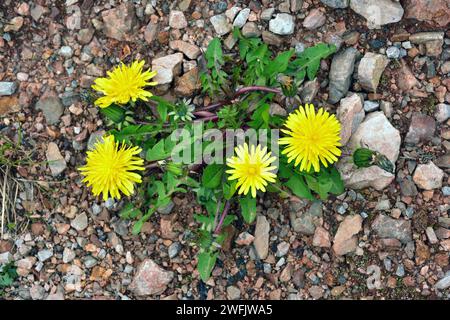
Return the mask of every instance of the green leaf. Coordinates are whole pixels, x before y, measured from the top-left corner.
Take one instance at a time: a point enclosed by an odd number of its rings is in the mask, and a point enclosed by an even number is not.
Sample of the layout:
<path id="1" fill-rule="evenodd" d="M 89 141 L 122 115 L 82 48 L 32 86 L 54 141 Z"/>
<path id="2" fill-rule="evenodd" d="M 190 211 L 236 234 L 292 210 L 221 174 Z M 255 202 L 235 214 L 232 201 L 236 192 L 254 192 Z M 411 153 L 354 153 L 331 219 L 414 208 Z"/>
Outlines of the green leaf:
<path id="1" fill-rule="evenodd" d="M 256 198 L 251 197 L 250 193 L 246 196 L 238 199 L 241 206 L 241 209 L 242 215 L 246 223 L 251 224 L 255 219 L 257 214 L 256 213 Z"/>
<path id="2" fill-rule="evenodd" d="M 215 164 L 210 164 L 203 170 L 202 183 L 204 187 L 212 189 L 216 188 L 221 184 L 223 173 L 224 175 L 225 167 L 222 165 L 216 164 L 214 163 Z"/>
<path id="3" fill-rule="evenodd" d="M 116 104 L 111 104 L 111 105 L 105 108 L 101 108 L 99 109 L 101 114 L 102 114 L 112 121 L 117 124 L 123 122 L 125 119 L 125 109 L 120 106 Z"/>
<path id="4" fill-rule="evenodd" d="M 199 272 L 200 276 L 203 281 L 203 282 L 207 282 L 215 265 L 218 256 L 218 252 L 214 253 L 208 252 L 203 252 L 198 255 L 198 264 L 197 268 Z"/>
<path id="5" fill-rule="evenodd" d="M 331 186 L 330 192 L 336 195 L 338 195 L 342 194 L 345 190 L 344 182 L 343 181 L 341 177 L 340 173 L 335 167 L 331 167 L 330 170 L 330 177 L 332 184 L 332 188 Z"/>
<path id="6" fill-rule="evenodd" d="M 220 39 L 219 38 L 216 38 L 212 39 L 208 46 L 205 56 L 207 60 L 207 66 L 209 69 L 216 68 L 224 63 L 223 56 Z"/>
<path id="7" fill-rule="evenodd" d="M 309 80 L 313 80 L 316 76 L 317 72 L 319 69 L 321 60 L 326 58 L 332 54 L 336 51 L 336 45 L 320 43 L 312 47 L 306 48 L 303 52 L 299 54 L 297 58 L 290 64 L 289 68 L 293 68 L 294 73 L 296 74 L 302 70 L 305 70 Z M 299 75 L 304 77 L 304 74 L 299 74 Z"/>
<path id="8" fill-rule="evenodd" d="M 277 57 L 266 67 L 265 72 L 267 78 L 271 78 L 275 76 L 279 73 L 282 73 L 287 69 L 290 59 L 294 53 L 294 49 L 290 49 L 292 50 L 285 51 L 277 55 Z"/>
<path id="9" fill-rule="evenodd" d="M 230 200 L 235 193 L 236 191 L 236 187 L 237 181 L 235 180 L 230 183 L 226 182 L 223 185 L 223 195 L 224 199 L 229 200 Z"/>
<path id="10" fill-rule="evenodd" d="M 127 203 L 119 213 L 119 216 L 123 219 L 133 219 L 143 213 L 138 209 L 136 209 L 132 203 Z"/>
<path id="11" fill-rule="evenodd" d="M 148 135 L 155 135 L 160 132 L 160 127 L 152 125 L 130 125 L 119 131 L 117 130 L 111 130 L 110 133 L 114 136 L 116 141 L 130 143 L 132 138 L 143 138 Z"/>
<path id="12" fill-rule="evenodd" d="M 285 184 L 296 196 L 310 200 L 314 200 L 314 196 L 312 195 L 310 190 L 304 181 L 302 176 L 295 174 L 294 174 L 290 176 L 288 180 Z"/>
<path id="13" fill-rule="evenodd" d="M 146 156 L 146 160 L 149 161 L 157 161 L 162 160 L 167 158 L 168 156 L 165 151 L 165 140 L 163 139 L 157 142 L 151 149 L 147 150 Z"/>

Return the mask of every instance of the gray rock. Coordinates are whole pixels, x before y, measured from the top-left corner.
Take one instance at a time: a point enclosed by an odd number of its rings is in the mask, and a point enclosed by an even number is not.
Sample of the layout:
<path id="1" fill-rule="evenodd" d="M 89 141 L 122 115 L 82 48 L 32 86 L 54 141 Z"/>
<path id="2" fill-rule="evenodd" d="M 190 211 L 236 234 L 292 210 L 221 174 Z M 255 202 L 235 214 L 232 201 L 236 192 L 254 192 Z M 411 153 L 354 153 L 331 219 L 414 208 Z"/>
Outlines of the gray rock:
<path id="1" fill-rule="evenodd" d="M 45 294 L 45 288 L 38 284 L 33 284 L 30 289 L 30 293 L 31 299 L 36 300 L 41 300 L 44 298 Z"/>
<path id="2" fill-rule="evenodd" d="M 411 233 L 411 220 L 395 219 L 391 218 L 383 214 L 379 214 L 372 224 L 372 228 L 377 234 L 381 238 L 393 238 L 397 239 L 403 243 L 406 243 L 412 240 Z"/>
<path id="3" fill-rule="evenodd" d="M 316 77 L 316 79 L 309 81 L 305 82 L 300 90 L 299 95 L 303 102 L 312 102 L 316 96 L 320 88 L 320 85 L 317 79 Z"/>
<path id="4" fill-rule="evenodd" d="M 210 18 L 210 21 L 213 26 L 216 33 L 220 36 L 224 35 L 228 33 L 232 30 L 232 26 L 229 22 L 225 14 L 220 14 L 214 16 Z"/>
<path id="5" fill-rule="evenodd" d="M 247 22 L 242 29 L 242 35 L 247 38 L 254 37 L 258 37 L 261 35 L 261 31 L 259 29 L 257 24 L 253 22 Z"/>
<path id="6" fill-rule="evenodd" d="M 289 251 L 290 245 L 285 240 L 277 245 L 277 249 L 276 256 L 278 257 L 282 257 L 286 255 Z"/>
<path id="7" fill-rule="evenodd" d="M 345 98 L 341 99 L 339 107 L 337 108 L 336 115 L 341 124 L 341 134 L 340 132 L 342 146 L 344 145 L 350 140 L 351 134 L 355 132 L 363 120 L 365 115 L 363 108 L 362 99 L 360 95 L 353 93 L 351 95 Z"/>
<path id="8" fill-rule="evenodd" d="M 178 29 L 183 29 L 187 27 L 189 25 L 188 24 L 183 12 L 181 11 L 176 10 L 172 10 L 169 15 L 169 25 L 171 28 Z"/>
<path id="9" fill-rule="evenodd" d="M 39 251 L 37 254 L 38 258 L 40 262 L 44 262 L 49 259 L 53 256 L 53 250 L 46 249 Z"/>
<path id="10" fill-rule="evenodd" d="M 60 99 L 56 94 L 52 93 L 46 93 L 38 101 L 35 106 L 37 110 L 42 110 L 45 118 L 46 118 L 47 124 L 52 125 L 58 123 L 64 111 L 64 109 Z"/>
<path id="11" fill-rule="evenodd" d="M 444 196 L 450 196 L 450 188 L 449 186 L 445 186 L 442 188 L 442 192 Z"/>
<path id="12" fill-rule="evenodd" d="M 227 296 L 229 300 L 236 300 L 240 299 L 241 294 L 240 289 L 234 286 L 228 286 L 226 292 L 227 290 Z"/>
<path id="13" fill-rule="evenodd" d="M 158 83 L 158 85 L 170 84 L 173 80 L 175 76 L 179 75 L 181 72 L 181 68 L 183 60 L 183 53 L 176 53 L 169 55 L 163 57 L 157 58 L 152 61 L 152 70 L 157 71 L 157 75 L 152 79 Z"/>
<path id="14" fill-rule="evenodd" d="M 171 283 L 174 277 L 174 273 L 170 271 L 166 271 L 157 265 L 153 260 L 149 259 L 145 259 L 138 267 L 135 275 L 132 282 L 128 288 L 137 296 L 143 296 L 159 294 L 163 293 L 166 289 L 168 284 Z"/>
<path id="15" fill-rule="evenodd" d="M 349 4 L 349 0 L 320 0 L 322 3 L 330 7 L 335 8 L 347 8 Z"/>
<path id="16" fill-rule="evenodd" d="M 64 263 L 68 263 L 72 261 L 76 256 L 75 252 L 71 249 L 66 247 L 63 251 L 63 261 Z"/>
<path id="17" fill-rule="evenodd" d="M 363 88 L 371 92 L 376 92 L 379 82 L 381 76 L 389 61 L 384 55 L 367 52 L 361 60 L 358 69 L 358 78 L 359 82 Z"/>
<path id="18" fill-rule="evenodd" d="M 292 228 L 297 232 L 308 235 L 314 235 L 316 227 L 320 225 L 320 221 L 322 217 L 323 210 L 322 206 L 322 202 L 319 201 L 312 203 L 310 208 L 305 212 L 290 212 L 290 219 Z"/>
<path id="19" fill-rule="evenodd" d="M 430 116 L 418 113 L 414 113 L 412 116 L 410 125 L 407 134 L 405 138 L 405 142 L 412 144 L 416 144 L 420 142 L 425 142 L 431 140 L 434 135 L 436 127 L 435 120 Z"/>
<path id="20" fill-rule="evenodd" d="M 270 8 L 266 9 L 261 12 L 261 20 L 268 21 L 273 18 L 272 17 L 272 16 L 275 10 L 275 8 L 271 7 L 273 8 Z"/>
<path id="21" fill-rule="evenodd" d="M 61 154 L 57 144 L 51 141 L 48 145 L 46 152 L 46 156 L 48 163 L 48 165 L 53 176 L 55 177 L 62 173 L 66 168 L 67 166 L 66 162 L 64 158 Z"/>
<path id="22" fill-rule="evenodd" d="M 172 259 L 178 255 L 178 254 L 181 250 L 181 244 L 178 242 L 174 242 L 169 246 L 168 251 L 169 258 Z"/>
<path id="23" fill-rule="evenodd" d="M 98 262 L 95 258 L 91 256 L 87 256 L 86 258 L 85 256 L 84 262 L 84 266 L 89 269 L 94 267 L 94 266 L 98 264 Z"/>
<path id="24" fill-rule="evenodd" d="M 257 255 L 259 259 L 263 260 L 267 257 L 269 248 L 269 237 L 270 225 L 265 216 L 258 215 L 256 223 L 255 234 L 255 238 L 253 244 Z"/>
<path id="25" fill-rule="evenodd" d="M 382 112 L 373 112 L 368 115 L 355 132 L 347 144 L 351 155 L 355 149 L 361 146 L 365 146 L 386 156 L 394 165 L 398 157 L 401 141 L 399 130 L 393 127 L 386 117 Z M 372 187 L 378 190 L 381 190 L 388 186 L 394 179 L 394 175 L 376 166 L 357 169 L 354 165 L 351 157 L 342 157 L 338 162 L 337 167 L 341 174 L 343 180 L 346 186 L 353 189 L 360 189 L 368 187 Z"/>
<path id="26" fill-rule="evenodd" d="M 435 288 L 439 290 L 444 290 L 450 287 L 450 271 L 448 271 L 443 278 L 438 281 L 435 285 Z"/>
<path id="27" fill-rule="evenodd" d="M 427 190 L 431 190 L 443 187 L 442 186 L 442 182 L 444 175 L 444 171 L 438 167 L 431 161 L 427 164 L 419 164 L 416 169 L 413 176 L 413 180 L 419 188 Z"/>
<path id="28" fill-rule="evenodd" d="M 331 65 L 329 78 L 330 82 L 329 87 L 329 102 L 333 104 L 338 102 L 347 93 L 350 86 L 351 78 L 353 73 L 356 56 L 358 52 L 354 47 L 350 47 L 334 56 Z"/>
<path id="29" fill-rule="evenodd" d="M 233 28 L 234 27 L 242 28 L 247 21 L 248 18 L 250 13 L 250 9 L 249 8 L 245 8 L 240 11 L 234 20 L 233 24 Z"/>
<path id="30" fill-rule="evenodd" d="M 17 83 L 15 82 L 1 82 L 0 80 L 0 96 L 8 96 L 14 94 L 17 88 Z"/>
<path id="31" fill-rule="evenodd" d="M 416 196 L 418 193 L 418 191 L 413 181 L 412 181 L 408 179 L 403 179 L 403 180 L 399 182 L 401 194 L 404 196 Z"/>
<path id="32" fill-rule="evenodd" d="M 367 21 L 367 25 L 370 29 L 379 28 L 383 25 L 399 22 L 403 15 L 404 11 L 400 3 L 395 1 L 387 0 L 350 0 L 350 8 L 357 13 L 364 17 Z"/>
<path id="33" fill-rule="evenodd" d="M 13 256 L 8 250 L 7 252 L 1 253 L 0 254 L 0 266 L 10 263 L 12 260 L 13 262 Z"/>
<path id="34" fill-rule="evenodd" d="M 292 15 L 285 13 L 278 13 L 275 17 L 269 21 L 269 30 L 274 33 L 280 35 L 289 35 L 294 33 L 295 24 L 294 22 L 294 18 Z"/>
<path id="35" fill-rule="evenodd" d="M 59 53 L 62 57 L 67 58 L 71 58 L 73 54 L 73 50 L 72 49 L 70 46 L 62 46 L 59 51 Z"/>
<path id="36" fill-rule="evenodd" d="M 450 118 L 450 104 L 441 103 L 436 106 L 436 110 L 434 115 L 437 121 L 439 122 L 443 122 Z"/>
<path id="37" fill-rule="evenodd" d="M 78 215 L 71 221 L 71 226 L 78 231 L 81 231 L 87 228 L 88 224 L 88 218 L 86 214 L 87 213 L 82 213 Z"/>
<path id="38" fill-rule="evenodd" d="M 293 13 L 295 13 L 301 10 L 303 5 L 303 0 L 291 0 L 290 3 L 290 8 Z"/>
<path id="39" fill-rule="evenodd" d="M 400 56 L 400 50 L 399 48 L 395 46 L 391 46 L 386 50 L 386 54 L 388 58 L 393 59 L 398 59 Z"/>
<path id="40" fill-rule="evenodd" d="M 105 131 L 103 130 L 98 130 L 100 131 L 93 132 L 90 136 L 88 140 L 87 147 L 88 149 L 92 150 L 97 142 L 102 143 L 103 141 L 103 136 L 105 133 Z"/>
<path id="41" fill-rule="evenodd" d="M 312 30 L 320 27 L 324 25 L 326 21 L 326 17 L 324 13 L 320 10 L 316 8 L 316 9 L 311 10 L 308 15 L 304 20 L 303 22 L 303 26 L 307 29 Z"/>
<path id="42" fill-rule="evenodd" d="M 397 267 L 396 271 L 396 275 L 399 277 L 403 277 L 405 274 L 405 272 L 403 264 L 399 264 Z"/>
<path id="43" fill-rule="evenodd" d="M 364 101 L 364 108 L 365 112 L 371 112 L 379 109 L 380 105 L 378 102 L 374 101 Z"/>

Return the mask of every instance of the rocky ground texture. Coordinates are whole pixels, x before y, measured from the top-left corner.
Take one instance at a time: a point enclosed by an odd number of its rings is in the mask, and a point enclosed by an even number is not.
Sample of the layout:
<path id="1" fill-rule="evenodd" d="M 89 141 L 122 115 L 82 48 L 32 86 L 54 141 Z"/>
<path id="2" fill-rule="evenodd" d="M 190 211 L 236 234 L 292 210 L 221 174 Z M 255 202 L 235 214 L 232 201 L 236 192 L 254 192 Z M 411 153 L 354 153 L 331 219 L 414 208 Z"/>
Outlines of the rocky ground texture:
<path id="1" fill-rule="evenodd" d="M 26 1 L 2 0 L 0 6 L 0 133 L 17 140 L 20 131 L 24 149 L 32 151 L 33 164 L 13 171 L 21 186 L 17 193 L 15 228 L 6 231 L 0 242 L 0 264 L 15 263 L 19 277 L 1 293 L 5 299 L 410 299 L 450 299 L 450 188 L 449 184 L 450 160 L 450 4 L 448 0 L 286 0 L 216 1 L 185 0 L 179 1 L 141 0 L 42 0 Z M 200 210 L 190 195 L 174 197 L 172 205 L 146 223 L 140 236 L 132 236 L 129 223 L 120 219 L 117 214 L 123 202 L 95 200 L 82 183 L 76 168 L 83 163 L 86 149 L 106 128 L 97 108 L 84 102 L 82 92 L 119 61 L 142 58 L 158 72 L 159 92 L 167 97 L 190 97 L 199 92 L 198 74 L 204 51 L 212 37 L 221 36 L 228 50 L 236 50 L 230 32 L 233 26 L 239 27 L 244 35 L 261 37 L 275 51 L 293 48 L 299 52 L 319 42 L 334 43 L 339 49 L 338 53 L 322 63 L 318 78 L 300 87 L 301 96 L 336 113 L 343 124 L 342 139 L 349 151 L 360 145 L 365 145 L 386 155 L 396 166 L 394 175 L 375 167 L 356 170 L 344 156 L 338 166 L 348 188 L 343 195 L 321 202 L 292 202 L 267 195 L 258 205 L 259 215 L 254 226 L 239 222 L 233 227 L 210 280 L 206 284 L 200 281 L 196 268 L 196 249 L 189 244 L 190 234 L 196 227 L 192 215 Z M 195 99 L 197 105 L 208 102 L 198 95 Z"/>

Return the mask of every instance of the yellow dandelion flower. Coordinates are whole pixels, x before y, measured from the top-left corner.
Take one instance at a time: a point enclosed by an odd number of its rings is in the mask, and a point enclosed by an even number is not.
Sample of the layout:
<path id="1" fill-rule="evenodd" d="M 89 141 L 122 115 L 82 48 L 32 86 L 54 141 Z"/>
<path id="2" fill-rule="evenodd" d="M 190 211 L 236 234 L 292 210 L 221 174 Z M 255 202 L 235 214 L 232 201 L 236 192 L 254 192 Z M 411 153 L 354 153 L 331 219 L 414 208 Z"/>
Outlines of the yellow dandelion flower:
<path id="1" fill-rule="evenodd" d="M 265 187 L 267 186 L 268 182 L 275 182 L 276 175 L 272 172 L 276 167 L 271 165 L 276 159 L 275 157 L 271 157 L 271 152 L 267 152 L 267 147 L 261 148 L 260 144 L 255 148 L 254 144 L 250 148 L 246 143 L 235 148 L 236 156 L 227 159 L 227 165 L 233 169 L 225 171 L 229 174 L 228 180 L 237 180 L 236 188 L 240 188 L 238 193 L 246 195 L 251 188 L 251 194 L 255 199 L 257 190 L 266 191 Z"/>
<path id="2" fill-rule="evenodd" d="M 79 169 L 85 177 L 82 182 L 86 182 L 88 187 L 92 186 L 92 191 L 95 196 L 103 194 L 103 200 L 107 200 L 109 194 L 114 198 L 121 199 L 120 191 L 128 197 L 134 192 L 134 183 L 142 183 L 140 174 L 132 172 L 136 170 L 144 170 L 144 160 L 136 156 L 142 150 L 138 147 L 130 147 L 122 143 L 122 145 L 114 140 L 114 136 L 107 136 L 103 138 L 103 142 L 97 142 L 92 151 L 87 151 L 87 164 Z"/>
<path id="3" fill-rule="evenodd" d="M 336 162 L 341 154 L 340 145 L 340 134 L 341 126 L 335 115 L 331 115 L 322 108 L 316 113 L 313 104 L 306 104 L 305 108 L 301 107 L 290 115 L 284 125 L 287 129 L 280 130 L 289 136 L 278 139 L 280 144 L 287 145 L 281 153 L 287 155 L 289 163 L 295 160 L 295 166 L 300 165 L 300 171 L 309 171 L 312 165 L 315 172 L 320 172 L 320 162 L 326 167 L 330 164 Z"/>
<path id="4" fill-rule="evenodd" d="M 114 103 L 121 104 L 127 104 L 131 99 L 134 103 L 138 99 L 146 101 L 154 94 L 144 89 L 144 87 L 157 85 L 157 82 L 153 82 L 147 81 L 157 74 L 157 72 L 148 70 L 144 72 L 142 71 L 145 61 L 135 61 L 129 66 L 122 64 L 114 68 L 112 72 L 107 71 L 108 78 L 97 78 L 92 86 L 93 89 L 104 94 L 104 95 L 96 100 L 94 104 L 104 109 Z"/>

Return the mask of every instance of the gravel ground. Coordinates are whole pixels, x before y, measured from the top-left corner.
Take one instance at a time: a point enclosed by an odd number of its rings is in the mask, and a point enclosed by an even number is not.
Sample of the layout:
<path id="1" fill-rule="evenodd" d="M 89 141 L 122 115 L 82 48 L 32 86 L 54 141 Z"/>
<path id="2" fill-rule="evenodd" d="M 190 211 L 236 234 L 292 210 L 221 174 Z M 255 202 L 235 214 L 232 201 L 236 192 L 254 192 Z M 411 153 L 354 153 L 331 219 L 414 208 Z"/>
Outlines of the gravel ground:
<path id="1" fill-rule="evenodd" d="M 450 77 L 450 5 L 448 0 L 329 0 L 253 1 L 60 0 L 2 1 L 0 7 L 0 133 L 20 143 L 33 161 L 10 171 L 10 189 L 17 195 L 13 212 L 4 217 L 10 224 L 0 241 L 0 266 L 12 262 L 17 266 L 18 278 L 1 292 L 4 299 L 380 299 L 450 299 L 450 178 Z M 178 66 L 157 90 L 169 98 L 195 96 L 196 105 L 207 104 L 208 100 L 198 95 L 198 65 L 209 41 L 220 35 L 229 49 L 235 50 L 229 34 L 233 24 L 241 28 L 244 35 L 259 36 L 276 51 L 293 47 L 298 52 L 319 42 L 334 43 L 339 49 L 338 53 L 323 62 L 317 79 L 303 85 L 300 90 L 304 97 L 335 112 L 347 130 L 342 137 L 350 150 L 362 142 L 386 155 L 396 166 L 394 176 L 376 167 L 355 170 L 342 159 L 338 166 L 348 188 L 344 194 L 323 202 L 292 202 L 267 195 L 259 201 L 257 222 L 251 226 L 239 221 L 233 226 L 211 278 L 206 284 L 200 281 L 196 266 L 196 249 L 189 244 L 189 237 L 196 224 L 192 215 L 200 210 L 190 194 L 176 196 L 171 206 L 145 224 L 141 235 L 132 237 L 129 223 L 120 219 L 117 213 L 124 202 L 97 201 L 82 184 L 76 168 L 84 163 L 85 150 L 107 128 L 95 107 L 86 103 L 82 94 L 94 80 L 119 62 L 143 58 L 150 68 L 161 56 Z"/>

